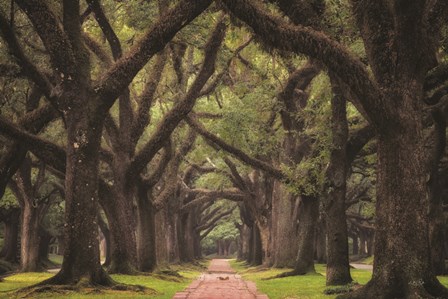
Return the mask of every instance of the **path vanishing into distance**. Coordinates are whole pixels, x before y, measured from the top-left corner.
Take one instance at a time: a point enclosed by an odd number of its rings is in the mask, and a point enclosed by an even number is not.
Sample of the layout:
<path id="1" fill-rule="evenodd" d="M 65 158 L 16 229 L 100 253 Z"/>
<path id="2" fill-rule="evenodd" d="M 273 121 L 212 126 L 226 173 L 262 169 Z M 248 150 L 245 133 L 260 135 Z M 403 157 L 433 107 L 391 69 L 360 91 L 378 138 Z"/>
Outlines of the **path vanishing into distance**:
<path id="1" fill-rule="evenodd" d="M 201 274 L 201 276 L 188 287 L 184 291 L 176 293 L 173 299 L 244 299 L 268 299 L 268 296 L 257 292 L 255 283 L 249 281 L 245 281 L 231 268 L 227 259 L 213 259 L 207 271 L 207 272 Z"/>

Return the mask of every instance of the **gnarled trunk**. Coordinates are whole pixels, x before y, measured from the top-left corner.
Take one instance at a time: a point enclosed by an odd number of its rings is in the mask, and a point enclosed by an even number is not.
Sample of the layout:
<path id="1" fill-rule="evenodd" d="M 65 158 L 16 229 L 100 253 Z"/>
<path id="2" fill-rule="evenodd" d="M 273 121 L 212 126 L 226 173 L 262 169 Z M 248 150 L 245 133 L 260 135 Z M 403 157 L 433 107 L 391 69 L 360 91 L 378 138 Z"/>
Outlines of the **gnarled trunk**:
<path id="1" fill-rule="evenodd" d="M 65 192 L 66 213 L 65 222 L 65 244 L 64 257 L 61 269 L 53 278 L 43 282 L 43 284 L 75 284 L 82 281 L 97 285 L 110 285 L 114 283 L 101 266 L 99 250 L 97 212 L 98 214 L 98 170 L 100 146 L 102 131 L 102 122 L 97 120 L 97 115 L 92 115 L 92 103 L 86 100 L 90 97 L 82 93 L 83 89 L 73 87 L 71 96 L 76 97 L 80 95 L 85 97 L 78 98 L 72 109 L 67 111 L 66 115 L 67 133 L 67 150 Z"/>
<path id="2" fill-rule="evenodd" d="M 319 215 L 319 200 L 313 196 L 302 196 L 299 208 L 298 238 L 299 246 L 296 262 L 294 266 L 294 273 L 301 275 L 312 272 L 315 272 L 314 264 L 315 238 L 317 226 L 317 222 Z"/>
<path id="3" fill-rule="evenodd" d="M 325 220 L 321 214 L 321 218 L 318 222 L 316 234 L 316 259 L 317 263 L 326 263 L 327 260 L 326 255 L 327 246 L 326 239 Z"/>
<path id="4" fill-rule="evenodd" d="M 39 260 L 44 263 L 49 264 L 47 263 L 51 263 L 49 260 L 49 246 L 52 239 L 53 238 L 51 234 L 43 228 L 41 227 L 39 230 L 40 239 L 39 248 Z"/>
<path id="5" fill-rule="evenodd" d="M 332 147 L 331 151 L 330 162 L 326 172 L 326 181 L 324 185 L 323 198 L 323 204 L 326 216 L 327 250 L 327 257 L 326 280 L 327 285 L 343 285 L 352 282 L 349 263 L 348 240 L 347 222 L 345 213 L 346 207 L 345 203 L 346 189 L 347 166 L 346 159 L 346 147 L 348 135 L 348 125 L 346 115 L 346 101 L 342 97 L 342 93 L 339 86 L 339 82 L 330 75 L 333 93 L 331 102 L 332 108 L 331 126 L 332 134 Z"/>
<path id="6" fill-rule="evenodd" d="M 24 200 L 24 203 L 22 207 L 21 222 L 21 272 L 37 272 L 42 270 L 40 263 L 39 254 L 40 241 L 39 228 L 39 218 L 38 211 L 37 207 L 33 206 L 32 201 L 28 200 Z"/>
<path id="7" fill-rule="evenodd" d="M 255 266 L 260 265 L 263 263 L 263 255 L 261 238 L 260 233 L 258 226 L 254 223 L 254 224 L 251 228 L 250 250 L 250 257 L 248 261 L 250 264 Z"/>
<path id="8" fill-rule="evenodd" d="M 197 256 L 196 248 L 195 231 L 196 224 L 195 209 L 197 208 L 193 208 L 186 212 L 180 217 L 180 235 L 179 233 L 180 240 L 179 244 L 180 256 L 181 261 L 185 262 L 189 262 L 194 260 Z"/>
<path id="9" fill-rule="evenodd" d="M 427 171 L 425 165 L 425 154 L 419 92 L 412 88 L 415 84 L 410 84 L 395 89 L 390 95 L 388 100 L 400 103 L 394 107 L 395 115 L 389 126 L 381 131 L 378 137 L 378 170 L 376 216 L 375 250 L 373 276 L 371 281 L 363 288 L 348 298 L 431 298 L 435 297 L 448 298 L 448 292 L 437 280 L 432 269 L 428 233 L 429 221 L 428 216 Z M 411 101 L 415 105 L 403 104 Z M 407 97 L 419 97 L 411 100 Z"/>
<path id="10" fill-rule="evenodd" d="M 266 223 L 262 225 L 261 224 L 257 224 L 259 233 L 260 233 L 260 237 L 262 253 L 262 261 L 263 265 L 268 266 L 272 265 L 271 264 L 272 251 L 271 244 L 272 246 L 271 237 L 271 227 L 270 223 Z"/>
<path id="11" fill-rule="evenodd" d="M 137 219 L 137 246 L 138 264 L 138 268 L 140 271 L 149 272 L 153 271 L 156 266 L 156 246 L 155 223 L 155 214 L 154 209 L 147 195 L 147 191 L 143 188 L 139 188 L 138 192 L 137 201 L 138 208 L 137 211 L 138 214 Z"/>
<path id="12" fill-rule="evenodd" d="M 431 251 L 431 258 L 434 274 L 439 275 L 446 274 L 445 257 L 445 242 L 446 234 L 445 236 L 446 222 L 443 210 L 443 204 L 441 196 L 442 192 L 440 185 L 440 178 L 437 169 L 436 172 L 429 182 L 430 197 L 429 210 L 429 217 L 430 221 L 429 232 Z"/>
<path id="13" fill-rule="evenodd" d="M 278 268 L 289 267 L 294 267 L 297 256 L 298 248 L 300 244 L 297 240 L 298 233 L 297 228 L 298 205 L 299 199 L 294 195 L 289 192 L 284 184 L 276 181 L 274 184 L 274 188 L 272 204 L 272 221 L 275 238 L 275 246 L 273 249 L 273 266 Z"/>
<path id="14" fill-rule="evenodd" d="M 5 260 L 12 263 L 17 263 L 19 259 L 18 241 L 20 216 L 21 212 L 19 208 L 12 208 L 8 213 L 7 217 L 5 217 L 4 222 L 5 227 L 4 236 L 4 241 L 2 249 L 0 253 L 0 257 Z"/>

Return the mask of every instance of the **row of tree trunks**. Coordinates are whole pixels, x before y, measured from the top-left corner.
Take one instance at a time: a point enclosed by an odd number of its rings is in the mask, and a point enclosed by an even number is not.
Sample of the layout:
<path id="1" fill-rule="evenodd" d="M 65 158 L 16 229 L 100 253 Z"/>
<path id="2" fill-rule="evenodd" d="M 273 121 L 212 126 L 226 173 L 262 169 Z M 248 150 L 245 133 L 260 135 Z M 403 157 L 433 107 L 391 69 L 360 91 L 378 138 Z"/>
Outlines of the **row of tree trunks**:
<path id="1" fill-rule="evenodd" d="M 230 252 L 231 240 L 225 240 L 221 239 L 216 241 L 217 254 L 218 256 L 227 257 L 231 254 Z"/>

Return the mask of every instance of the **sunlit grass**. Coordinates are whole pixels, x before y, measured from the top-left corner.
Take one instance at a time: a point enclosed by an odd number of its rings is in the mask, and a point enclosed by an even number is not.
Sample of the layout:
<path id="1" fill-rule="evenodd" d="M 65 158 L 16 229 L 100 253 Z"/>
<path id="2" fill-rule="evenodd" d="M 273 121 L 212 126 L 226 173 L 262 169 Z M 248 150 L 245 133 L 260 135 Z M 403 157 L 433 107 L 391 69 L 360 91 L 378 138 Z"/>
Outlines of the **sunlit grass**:
<path id="1" fill-rule="evenodd" d="M 172 298 L 176 292 L 180 291 L 187 287 L 193 280 L 197 278 L 204 269 L 204 267 L 200 267 L 196 265 L 184 264 L 170 266 L 170 270 L 177 271 L 183 278 L 178 281 L 171 281 L 170 277 L 163 279 L 155 275 L 151 276 L 140 275 L 136 276 L 122 275 L 111 275 L 114 280 L 120 283 L 135 285 L 141 285 L 156 290 L 157 294 L 152 296 L 140 293 L 128 291 L 116 291 L 104 290 L 99 293 L 93 290 L 89 289 L 84 290 L 80 293 L 69 291 L 63 291 L 63 293 L 50 293 L 46 292 L 38 295 L 34 294 L 31 298 L 66 298 L 71 299 L 86 298 L 111 299 L 144 298 L 165 299 Z M 15 298 L 11 292 L 40 282 L 54 275 L 51 273 L 23 273 L 10 276 L 5 278 L 3 282 L 0 282 L 0 298 Z"/>
<path id="2" fill-rule="evenodd" d="M 259 291 L 268 295 L 270 299 L 331 299 L 336 298 L 336 295 L 326 295 L 323 293 L 326 288 L 325 283 L 325 265 L 319 264 L 316 265 L 316 273 L 303 276 L 297 276 L 281 278 L 269 280 L 262 280 L 287 271 L 292 269 L 265 269 L 258 267 L 247 267 L 244 262 L 238 262 L 232 259 L 231 263 L 232 267 L 240 273 L 244 279 L 255 282 Z M 357 282 L 361 284 L 367 283 L 371 277 L 371 271 L 365 270 L 351 269 L 352 278 Z M 448 276 L 438 278 L 442 283 L 448 287 Z"/>

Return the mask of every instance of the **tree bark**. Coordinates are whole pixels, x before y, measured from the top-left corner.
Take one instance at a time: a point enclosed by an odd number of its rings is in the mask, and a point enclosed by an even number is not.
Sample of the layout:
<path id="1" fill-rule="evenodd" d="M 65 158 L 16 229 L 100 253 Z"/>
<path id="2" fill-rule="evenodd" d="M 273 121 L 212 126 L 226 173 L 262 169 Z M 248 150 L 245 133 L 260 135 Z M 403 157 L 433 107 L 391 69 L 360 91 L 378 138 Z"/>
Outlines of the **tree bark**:
<path id="1" fill-rule="evenodd" d="M 251 252 L 250 254 L 251 256 L 249 263 L 254 266 L 262 265 L 263 263 L 263 251 L 261 237 L 260 232 L 258 227 L 255 223 L 252 227 L 251 244 Z"/>
<path id="2" fill-rule="evenodd" d="M 156 266 L 157 262 L 156 249 L 155 215 L 155 212 L 151 202 L 150 202 L 145 188 L 139 188 L 137 199 L 137 214 L 138 212 L 137 221 L 137 240 L 138 270 L 146 272 L 152 272 Z"/>
<path id="3" fill-rule="evenodd" d="M 103 266 L 107 268 L 110 264 L 111 260 L 111 236 L 109 228 L 105 221 L 103 219 L 101 215 L 98 215 L 98 221 L 100 229 L 104 237 L 105 247 L 104 259 L 105 259 Z"/>
<path id="4" fill-rule="evenodd" d="M 316 235 L 316 261 L 319 263 L 326 263 L 327 261 L 326 253 L 327 249 L 326 235 L 326 231 L 325 226 L 326 228 L 325 219 L 324 220 L 321 214 L 321 217 L 318 222 Z"/>
<path id="5" fill-rule="evenodd" d="M 348 135 L 348 124 L 346 116 L 346 101 L 342 97 L 341 91 L 337 79 L 330 74 L 333 93 L 331 102 L 332 110 L 331 124 L 332 136 L 332 146 L 329 165 L 326 171 L 323 195 L 326 224 L 327 240 L 327 257 L 326 280 L 327 285 L 343 285 L 351 282 L 352 280 L 350 273 L 348 243 L 347 221 L 345 212 L 346 180 L 347 175 L 346 150 Z"/>
<path id="6" fill-rule="evenodd" d="M 60 272 L 53 277 L 40 284 L 72 284 L 83 283 L 108 286 L 114 283 L 101 267 L 99 250 L 97 213 L 98 209 L 98 191 L 97 187 L 100 144 L 103 124 L 96 114 L 96 106 L 90 99 L 87 86 L 74 85 L 67 87 L 67 97 L 73 97 L 73 107 L 66 112 L 67 136 L 67 155 L 65 181 L 66 210 L 65 229 L 65 246 L 63 263 Z"/>
<path id="7" fill-rule="evenodd" d="M 49 261 L 49 246 L 52 239 L 53 238 L 51 234 L 47 231 L 44 228 L 40 227 L 39 232 L 40 237 L 39 250 L 39 259 L 42 263 L 43 262 L 47 264 L 52 262 Z"/>
<path id="8" fill-rule="evenodd" d="M 319 214 L 319 200 L 313 196 L 302 196 L 299 208 L 298 238 L 299 246 L 297 257 L 294 267 L 294 273 L 300 275 L 315 272 L 314 264 L 315 240 L 316 231 Z"/>
<path id="9" fill-rule="evenodd" d="M 8 214 L 3 220 L 5 226 L 4 237 L 4 241 L 2 249 L 0 253 L 0 257 L 5 260 L 12 263 L 18 263 L 20 254 L 18 248 L 19 248 L 18 243 L 20 216 L 21 212 L 19 208 L 11 208 Z"/>
<path id="10" fill-rule="evenodd" d="M 425 152 L 423 144 L 423 131 L 421 119 L 420 95 L 421 85 L 419 89 L 411 88 L 409 84 L 388 91 L 388 100 L 400 103 L 392 108 L 396 111 L 394 121 L 387 128 L 382 130 L 378 137 L 378 170 L 376 216 L 375 249 L 373 276 L 367 285 L 347 298 L 421 298 L 448 297 L 448 292 L 436 278 L 432 269 L 428 232 L 429 223 L 428 214 L 428 199 L 426 182 L 427 174 L 425 164 Z M 413 102 L 413 105 L 403 104 Z"/>
<path id="11" fill-rule="evenodd" d="M 352 254 L 354 255 L 358 255 L 359 253 L 359 248 L 358 237 L 355 235 L 353 235 L 352 238 L 353 242 L 352 249 Z"/>
<path id="12" fill-rule="evenodd" d="M 296 195 L 291 194 L 282 183 L 276 181 L 274 184 L 274 190 L 272 204 L 272 219 L 273 228 L 275 228 L 275 247 L 273 250 L 273 266 L 277 268 L 294 267 L 297 256 L 298 248 L 301 244 L 297 239 L 298 237 L 297 221 L 298 213 L 298 204 L 299 200 Z"/>
<path id="13" fill-rule="evenodd" d="M 180 237 L 181 241 L 179 247 L 181 253 L 180 255 L 181 261 L 186 262 L 191 262 L 197 257 L 196 246 L 195 233 L 196 235 L 195 229 L 197 224 L 196 221 L 197 220 L 196 213 L 196 208 L 191 208 L 185 213 L 181 217 L 181 233 Z"/>
<path id="14" fill-rule="evenodd" d="M 29 200 L 25 200 L 22 207 L 21 222 L 21 272 L 38 272 L 42 270 L 40 263 L 39 254 L 40 243 L 39 226 L 39 219 L 38 210 L 36 206 L 35 208 Z"/>
<path id="15" fill-rule="evenodd" d="M 431 250 L 431 258 L 433 270 L 436 275 L 441 275 L 446 274 L 445 257 L 446 221 L 443 211 L 442 189 L 440 185 L 441 178 L 438 168 L 439 161 L 437 161 L 436 169 L 433 173 L 429 182 L 428 181 L 429 189 L 429 196 L 430 200 L 429 207 L 429 217 L 430 223 L 429 230 L 429 234 Z M 445 130 L 443 130 L 443 134 L 445 134 Z"/>

